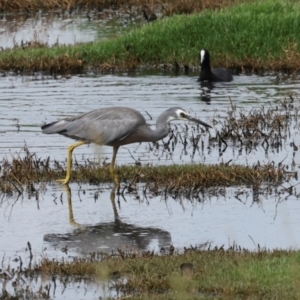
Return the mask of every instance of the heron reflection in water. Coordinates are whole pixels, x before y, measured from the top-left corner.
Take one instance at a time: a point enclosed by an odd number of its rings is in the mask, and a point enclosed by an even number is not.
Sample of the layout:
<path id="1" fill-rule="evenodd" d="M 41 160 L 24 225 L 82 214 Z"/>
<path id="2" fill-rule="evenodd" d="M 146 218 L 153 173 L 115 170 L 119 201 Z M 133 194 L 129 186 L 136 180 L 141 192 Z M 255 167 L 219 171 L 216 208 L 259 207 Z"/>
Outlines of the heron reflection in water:
<path id="1" fill-rule="evenodd" d="M 154 142 L 162 139 L 168 135 L 169 131 L 169 123 L 174 120 L 179 120 L 190 121 L 204 126 L 211 129 L 211 126 L 193 117 L 184 109 L 177 107 L 170 108 L 163 112 L 158 118 L 156 122 L 156 129 L 152 130 L 141 113 L 134 109 L 126 107 L 109 107 L 94 110 L 87 113 L 53 122 L 42 126 L 42 132 L 46 134 L 52 134 L 57 133 L 79 141 L 69 146 L 67 158 L 67 170 L 65 179 L 59 180 L 62 184 L 68 184 L 70 180 L 72 161 L 72 153 L 75 148 L 88 143 L 111 146 L 113 147 L 113 155 L 110 167 L 110 173 L 116 185 L 119 186 L 119 181 L 115 173 L 114 169 L 117 152 L 120 146 L 133 143 L 148 142 Z"/>
<path id="2" fill-rule="evenodd" d="M 48 234 L 44 236 L 44 241 L 55 247 L 72 249 L 83 254 L 102 252 L 111 253 L 112 250 L 122 249 L 126 246 L 129 246 L 139 250 L 147 250 L 154 240 L 158 242 L 158 247 L 162 248 L 170 246 L 172 243 L 170 233 L 161 229 L 153 227 L 141 227 L 123 222 L 122 221 L 119 216 L 115 202 L 115 187 L 110 194 L 110 198 L 114 214 L 114 220 L 111 222 L 105 222 L 94 225 L 83 225 L 76 222 L 73 211 L 72 202 L 72 195 L 69 185 L 65 185 L 64 188 L 67 195 L 69 214 L 69 220 L 71 224 L 77 227 L 73 232 L 64 234 Z"/>

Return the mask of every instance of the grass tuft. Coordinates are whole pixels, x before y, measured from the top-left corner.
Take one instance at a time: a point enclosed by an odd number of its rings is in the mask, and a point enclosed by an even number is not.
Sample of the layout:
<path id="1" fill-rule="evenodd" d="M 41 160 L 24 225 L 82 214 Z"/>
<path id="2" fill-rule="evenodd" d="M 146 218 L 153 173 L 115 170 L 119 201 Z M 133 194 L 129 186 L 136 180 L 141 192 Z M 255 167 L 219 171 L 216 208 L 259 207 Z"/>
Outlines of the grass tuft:
<path id="1" fill-rule="evenodd" d="M 241 185 L 252 185 L 258 188 L 262 183 L 271 182 L 275 184 L 279 182 L 283 179 L 284 171 L 282 167 L 275 168 L 272 164 L 261 166 L 259 164 L 252 166 L 230 165 L 225 164 L 215 165 L 192 164 L 188 165 L 154 166 L 121 166 L 116 168 L 116 172 L 121 180 L 133 184 L 137 182 L 145 182 L 150 190 L 158 190 L 165 189 L 170 192 L 175 192 L 187 190 L 196 191 L 206 187 L 218 186 Z M 38 158 L 36 154 L 33 154 L 24 146 L 25 156 L 13 158 L 12 163 L 5 159 L 2 163 L 1 168 L 3 173 L 0 183 L 0 188 L 3 192 L 10 193 L 16 189 L 21 192 L 23 185 L 27 186 L 30 190 L 34 189 L 33 184 L 43 182 L 49 182 L 65 177 L 65 169 L 63 165 L 56 161 L 51 165 L 50 158 L 44 159 Z M 96 184 L 108 182 L 112 182 L 108 166 L 103 167 L 87 161 L 82 165 L 76 164 L 72 172 L 72 181 L 84 183 Z"/>

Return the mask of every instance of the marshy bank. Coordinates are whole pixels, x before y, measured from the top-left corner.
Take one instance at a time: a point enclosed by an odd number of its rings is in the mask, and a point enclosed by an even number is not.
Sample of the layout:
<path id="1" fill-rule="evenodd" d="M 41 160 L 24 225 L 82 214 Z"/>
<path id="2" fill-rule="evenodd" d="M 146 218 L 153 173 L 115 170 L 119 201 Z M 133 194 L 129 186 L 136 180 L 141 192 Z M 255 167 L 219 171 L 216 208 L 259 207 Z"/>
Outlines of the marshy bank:
<path id="1" fill-rule="evenodd" d="M 299 279 L 299 252 L 278 250 L 271 252 L 261 249 L 256 252 L 251 252 L 234 245 L 228 248 L 221 247 L 211 248 L 205 244 L 200 247 L 193 247 L 187 248 L 180 255 L 173 247 L 162 249 L 161 254 L 156 256 L 152 251 L 142 252 L 129 249 L 125 252 L 120 249 L 115 254 L 96 256 L 92 254 L 84 258 L 75 258 L 70 262 L 56 261 L 45 258 L 38 264 L 26 265 L 19 261 L 19 268 L 11 269 L 4 264 L 1 274 L 1 282 L 5 278 L 5 286 L 2 282 L 1 297 L 5 299 L 13 299 L 17 296 L 30 295 L 31 299 L 50 299 L 58 297 L 60 292 L 63 299 L 72 295 L 70 288 L 75 288 L 77 296 L 84 294 L 87 298 L 124 299 L 212 299 L 216 298 L 237 299 L 245 298 L 252 299 L 272 299 L 276 298 L 293 299 L 299 299 L 299 289 L 297 283 Z M 72 281 L 76 283 L 75 287 Z"/>
<path id="2" fill-rule="evenodd" d="M 71 14 L 81 10 L 94 10 L 101 11 L 107 9 L 126 11 L 148 6 L 151 10 L 161 9 L 166 16 L 174 14 L 191 13 L 199 12 L 206 8 L 217 9 L 227 7 L 227 6 L 242 2 L 241 0 L 212 0 L 197 2 L 190 0 L 185 1 L 179 0 L 172 0 L 162 1 L 152 0 L 150 4 L 148 0 L 123 0 L 119 1 L 101 0 L 77 0 L 61 1 L 53 0 L 47 1 L 13 0 L 9 2 L 0 2 L 0 10 L 6 12 L 17 11 L 29 14 L 38 10 L 48 10 L 59 9 Z"/>
<path id="3" fill-rule="evenodd" d="M 275 1 L 255 1 L 238 4 L 219 10 L 205 10 L 199 14 L 183 15 L 175 15 L 169 18 L 163 18 L 129 31 L 111 40 L 71 46 L 50 47 L 7 50 L 0 52 L 0 68 L 4 71 L 11 70 L 23 72 L 28 71 L 41 71 L 76 73 L 85 71 L 89 71 L 146 68 L 192 69 L 199 65 L 198 52 L 204 47 L 210 49 L 213 55 L 213 64 L 228 67 L 239 72 L 247 70 L 252 72 L 267 71 L 288 71 L 296 72 L 299 67 L 299 37 L 298 32 L 299 2 Z"/>

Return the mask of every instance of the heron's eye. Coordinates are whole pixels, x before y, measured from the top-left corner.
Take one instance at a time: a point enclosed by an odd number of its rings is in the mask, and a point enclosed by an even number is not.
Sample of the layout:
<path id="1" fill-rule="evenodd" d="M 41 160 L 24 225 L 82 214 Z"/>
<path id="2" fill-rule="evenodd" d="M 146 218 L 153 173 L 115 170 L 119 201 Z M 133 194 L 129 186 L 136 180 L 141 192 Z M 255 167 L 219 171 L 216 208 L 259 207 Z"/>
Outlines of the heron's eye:
<path id="1" fill-rule="evenodd" d="M 180 117 L 185 118 L 186 118 L 186 113 L 185 115 L 182 111 L 180 114 Z"/>

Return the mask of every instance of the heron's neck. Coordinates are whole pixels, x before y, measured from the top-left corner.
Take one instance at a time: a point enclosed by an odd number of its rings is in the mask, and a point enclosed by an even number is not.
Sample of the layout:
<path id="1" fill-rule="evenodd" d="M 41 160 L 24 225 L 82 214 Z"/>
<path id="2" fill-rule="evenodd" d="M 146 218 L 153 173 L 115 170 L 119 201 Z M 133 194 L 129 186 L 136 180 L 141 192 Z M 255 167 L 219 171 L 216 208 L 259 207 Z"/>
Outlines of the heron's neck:
<path id="1" fill-rule="evenodd" d="M 169 127 L 165 128 L 158 127 L 160 128 L 153 129 L 149 127 L 145 127 L 141 133 L 137 135 L 139 136 L 138 140 L 135 141 L 138 142 L 155 142 L 162 139 L 167 136 L 169 131 L 168 128 Z"/>
<path id="2" fill-rule="evenodd" d="M 155 136 L 157 137 L 159 137 L 154 140 L 155 141 L 162 139 L 168 135 L 169 131 L 169 124 L 167 123 L 164 124 L 166 125 L 161 125 L 160 123 L 160 125 L 156 123 L 156 129 L 153 130 L 154 133 L 155 131 Z"/>
<path id="3" fill-rule="evenodd" d="M 158 141 L 158 140 L 162 139 L 167 136 L 169 132 L 169 128 L 168 123 L 160 121 L 160 119 L 158 119 L 156 123 L 156 128 L 154 129 L 148 128 L 149 131 L 147 133 L 147 141 L 152 142 Z"/>
<path id="4" fill-rule="evenodd" d="M 154 142 L 162 139 L 168 135 L 169 131 L 169 113 L 167 109 L 166 111 L 161 114 L 158 118 L 156 122 L 156 127 L 157 128 L 153 129 L 149 127 L 143 127 L 143 131 L 142 137 L 143 141 L 148 142 Z"/>

